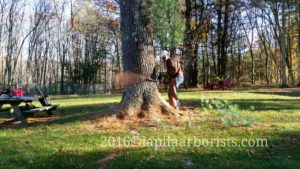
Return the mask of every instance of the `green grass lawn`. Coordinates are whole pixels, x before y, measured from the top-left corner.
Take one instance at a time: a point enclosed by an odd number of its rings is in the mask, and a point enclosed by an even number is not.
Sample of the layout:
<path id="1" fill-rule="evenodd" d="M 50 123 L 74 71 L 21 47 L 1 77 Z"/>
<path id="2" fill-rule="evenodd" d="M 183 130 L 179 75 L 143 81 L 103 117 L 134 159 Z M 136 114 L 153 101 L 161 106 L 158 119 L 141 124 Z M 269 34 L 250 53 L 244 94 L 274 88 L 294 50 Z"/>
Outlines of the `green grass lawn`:
<path id="1" fill-rule="evenodd" d="M 122 131 L 104 130 L 90 121 L 87 117 L 100 112 L 119 102 L 121 95 L 117 94 L 109 95 L 73 96 L 56 98 L 51 101 L 62 105 L 55 113 L 55 118 L 25 128 L 7 127 L 0 128 L 0 168 L 10 169 L 33 168 L 85 168 L 89 169 L 94 168 L 192 168 L 283 168 L 300 168 L 300 93 L 280 90 L 280 92 L 250 90 L 246 91 L 217 91 L 209 92 L 193 91 L 180 93 L 181 102 L 183 106 L 193 107 L 194 114 L 189 121 L 178 123 L 161 122 L 155 127 L 137 127 Z M 231 105 L 236 104 L 244 115 L 256 119 L 256 124 L 249 126 L 229 126 L 222 123 L 222 115 L 217 109 L 201 107 L 200 100 L 214 98 L 229 101 Z M 203 145 L 181 146 L 136 146 L 134 142 L 128 146 L 107 146 L 108 140 L 128 138 L 140 141 L 167 137 L 179 140 L 200 139 L 205 141 L 222 140 L 236 141 L 236 145 L 229 144 L 223 145 L 214 144 L 210 146 Z M 243 139 L 267 139 L 268 146 L 263 147 L 253 146 L 240 146 Z"/>

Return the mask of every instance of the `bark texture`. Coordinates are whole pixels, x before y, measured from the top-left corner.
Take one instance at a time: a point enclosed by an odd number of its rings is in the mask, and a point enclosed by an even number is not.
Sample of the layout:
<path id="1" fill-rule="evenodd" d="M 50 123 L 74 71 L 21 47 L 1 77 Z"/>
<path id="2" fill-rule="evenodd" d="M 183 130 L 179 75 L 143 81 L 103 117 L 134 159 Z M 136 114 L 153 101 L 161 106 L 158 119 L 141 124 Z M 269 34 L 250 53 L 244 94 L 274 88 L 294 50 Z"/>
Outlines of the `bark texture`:
<path id="1" fill-rule="evenodd" d="M 144 0 L 121 0 L 120 4 L 121 20 L 122 57 L 123 61 L 123 69 L 124 73 L 123 78 L 127 81 L 125 87 L 122 100 L 120 104 L 122 117 L 127 116 L 138 115 L 139 112 L 144 111 L 151 111 L 162 110 L 159 108 L 168 112 L 172 112 L 172 108 L 167 102 L 163 100 L 158 90 L 156 83 L 150 80 L 149 79 L 153 72 L 155 65 L 155 59 L 153 43 L 153 24 L 151 18 L 151 5 L 150 1 Z"/>
<path id="2" fill-rule="evenodd" d="M 196 87 L 198 83 L 198 56 L 197 58 L 198 52 L 198 48 L 197 35 L 199 27 L 200 26 L 196 25 L 196 28 L 193 29 L 191 24 L 192 20 L 192 15 L 194 11 L 193 10 L 192 0 L 185 0 L 185 8 L 186 6 L 185 13 L 185 20 L 186 18 L 185 26 L 185 35 L 183 43 L 184 47 L 184 52 L 186 64 L 184 72 L 185 74 L 184 82 L 187 87 Z"/>

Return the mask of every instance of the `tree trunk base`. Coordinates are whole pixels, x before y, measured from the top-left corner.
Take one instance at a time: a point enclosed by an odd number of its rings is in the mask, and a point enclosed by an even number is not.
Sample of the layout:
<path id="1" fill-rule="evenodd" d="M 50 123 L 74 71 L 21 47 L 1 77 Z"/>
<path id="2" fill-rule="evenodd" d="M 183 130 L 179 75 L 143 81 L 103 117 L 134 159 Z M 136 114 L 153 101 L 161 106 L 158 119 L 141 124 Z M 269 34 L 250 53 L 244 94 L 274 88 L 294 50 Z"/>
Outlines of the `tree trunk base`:
<path id="1" fill-rule="evenodd" d="M 157 86 L 154 82 L 150 82 L 146 81 L 144 82 L 136 83 L 125 89 L 120 105 L 120 112 L 118 116 L 120 118 L 132 117 L 136 116 L 137 117 L 145 112 L 149 112 L 149 113 L 153 112 L 157 113 L 160 112 L 167 115 L 175 115 L 179 113 L 165 101 L 162 97 L 158 90 Z"/>

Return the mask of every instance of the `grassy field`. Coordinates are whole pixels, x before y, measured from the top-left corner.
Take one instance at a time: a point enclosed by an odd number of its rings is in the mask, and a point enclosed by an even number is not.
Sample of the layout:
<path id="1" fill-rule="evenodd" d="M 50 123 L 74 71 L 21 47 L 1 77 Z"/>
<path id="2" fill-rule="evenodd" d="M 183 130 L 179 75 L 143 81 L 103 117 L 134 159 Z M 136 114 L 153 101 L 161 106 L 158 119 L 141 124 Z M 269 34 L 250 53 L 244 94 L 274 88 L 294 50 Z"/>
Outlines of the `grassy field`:
<path id="1" fill-rule="evenodd" d="M 274 89 L 270 90 L 224 91 L 203 92 L 199 91 L 180 92 L 181 104 L 194 113 L 188 121 L 172 123 L 158 120 L 157 125 L 149 127 L 144 126 L 131 128 L 124 130 L 104 130 L 88 118 L 95 114 L 105 110 L 120 101 L 120 94 L 109 95 L 73 96 L 56 98 L 51 101 L 62 105 L 53 118 L 45 119 L 25 128 L 2 126 L 0 130 L 0 168 L 10 169 L 49 168 L 85 168 L 89 169 L 96 168 L 199 168 L 293 168 L 300 168 L 300 91 Z M 202 102 L 213 99 L 226 100 L 226 105 L 238 107 L 234 112 L 240 111 L 243 115 L 238 120 L 250 117 L 255 120 L 249 126 L 232 126 L 224 124 L 222 110 L 211 106 L 203 106 Z M 171 146 L 158 144 L 158 140 L 170 138 L 174 141 Z M 122 141 L 129 138 L 132 143 L 124 142 L 115 146 L 107 145 L 113 141 Z M 260 146 L 252 140 L 267 139 L 267 146 Z M 192 139 L 191 145 L 175 144 L 177 139 L 181 142 Z M 141 146 L 137 144 L 146 140 L 148 146 Z M 240 145 L 244 143 L 246 139 L 247 145 Z"/>

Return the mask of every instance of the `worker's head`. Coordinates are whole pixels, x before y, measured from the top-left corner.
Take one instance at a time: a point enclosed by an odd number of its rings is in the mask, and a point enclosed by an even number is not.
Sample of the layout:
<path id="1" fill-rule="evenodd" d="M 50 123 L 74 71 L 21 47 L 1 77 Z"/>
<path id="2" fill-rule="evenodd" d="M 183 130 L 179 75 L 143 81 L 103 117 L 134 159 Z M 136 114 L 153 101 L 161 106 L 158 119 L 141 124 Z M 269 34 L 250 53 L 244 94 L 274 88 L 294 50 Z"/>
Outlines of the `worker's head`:
<path id="1" fill-rule="evenodd" d="M 168 51 L 167 50 L 163 50 L 161 54 L 161 58 L 163 61 L 167 61 L 170 57 L 170 55 Z"/>

